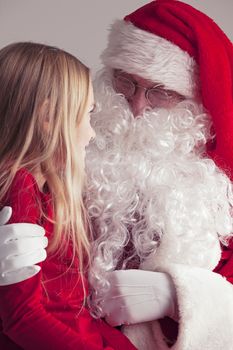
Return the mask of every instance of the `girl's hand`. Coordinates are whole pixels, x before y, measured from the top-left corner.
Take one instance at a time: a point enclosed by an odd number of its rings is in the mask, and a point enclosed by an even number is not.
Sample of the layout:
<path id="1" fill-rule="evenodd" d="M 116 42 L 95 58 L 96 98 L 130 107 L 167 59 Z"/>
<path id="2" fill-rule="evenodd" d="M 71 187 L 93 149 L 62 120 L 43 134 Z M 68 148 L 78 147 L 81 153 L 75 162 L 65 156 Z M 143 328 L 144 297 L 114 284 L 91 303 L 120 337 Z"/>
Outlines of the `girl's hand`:
<path id="1" fill-rule="evenodd" d="M 37 225 L 28 223 L 6 224 L 9 220 L 13 210 L 9 207 L 4 207 L 0 212 L 0 286 L 8 285 L 20 282 L 33 276 L 40 271 L 40 266 L 34 265 L 46 259 L 46 248 L 48 244 L 48 239 L 44 237 L 45 233 L 44 229 Z"/>
<path id="2" fill-rule="evenodd" d="M 156 320 L 164 317 L 165 316 L 176 317 L 176 295 L 175 288 L 171 279 L 166 273 L 146 271 L 142 270 L 118 270 L 108 273 L 108 280 L 110 284 L 110 289 L 107 295 L 103 295 L 102 308 L 103 313 L 102 316 L 112 326 L 116 326 L 124 324 L 132 324 Z"/>

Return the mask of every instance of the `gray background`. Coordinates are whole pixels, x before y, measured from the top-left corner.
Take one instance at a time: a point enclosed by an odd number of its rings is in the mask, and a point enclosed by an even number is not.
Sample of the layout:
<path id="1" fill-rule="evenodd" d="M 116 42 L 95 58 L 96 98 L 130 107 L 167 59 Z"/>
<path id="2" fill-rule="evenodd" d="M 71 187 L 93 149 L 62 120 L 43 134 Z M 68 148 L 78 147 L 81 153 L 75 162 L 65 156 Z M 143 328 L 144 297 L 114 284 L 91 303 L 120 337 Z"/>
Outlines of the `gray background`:
<path id="1" fill-rule="evenodd" d="M 108 30 L 112 22 L 116 19 L 120 19 L 137 8 L 149 2 L 149 0 L 61 0 L 0 0 L 0 48 L 9 43 L 17 41 L 36 41 L 58 46 L 74 54 L 78 57 L 95 71 L 100 65 L 99 56 L 106 45 Z M 185 2 L 194 6 L 207 14 L 215 20 L 230 38 L 233 42 L 233 27 L 232 23 L 233 11 L 233 0 L 182 0 Z"/>

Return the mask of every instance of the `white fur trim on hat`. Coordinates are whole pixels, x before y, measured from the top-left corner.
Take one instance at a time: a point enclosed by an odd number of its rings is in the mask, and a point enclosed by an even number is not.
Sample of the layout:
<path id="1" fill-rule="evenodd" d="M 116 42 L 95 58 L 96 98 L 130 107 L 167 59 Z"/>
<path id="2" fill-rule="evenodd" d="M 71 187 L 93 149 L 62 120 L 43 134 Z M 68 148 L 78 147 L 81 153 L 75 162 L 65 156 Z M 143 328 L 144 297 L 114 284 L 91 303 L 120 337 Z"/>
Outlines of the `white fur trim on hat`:
<path id="1" fill-rule="evenodd" d="M 136 27 L 131 23 L 121 20 L 114 22 L 110 33 L 108 46 L 102 54 L 102 60 L 105 65 L 112 68 L 123 70 L 131 74 L 135 74 L 151 81 L 161 83 L 167 88 L 175 91 L 187 97 L 192 98 L 196 97 L 197 93 L 198 78 L 197 69 L 197 65 L 194 59 L 186 52 L 181 49 L 176 45 L 165 39 L 156 35 L 140 29 Z"/>

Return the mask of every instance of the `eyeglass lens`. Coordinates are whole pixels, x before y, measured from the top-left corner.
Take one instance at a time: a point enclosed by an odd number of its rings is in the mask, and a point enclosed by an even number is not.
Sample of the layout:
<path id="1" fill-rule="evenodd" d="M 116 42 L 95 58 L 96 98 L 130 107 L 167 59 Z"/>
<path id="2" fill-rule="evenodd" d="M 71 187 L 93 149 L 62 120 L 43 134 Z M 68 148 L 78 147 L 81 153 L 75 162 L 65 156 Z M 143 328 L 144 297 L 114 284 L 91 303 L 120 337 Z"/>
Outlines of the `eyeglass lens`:
<path id="1" fill-rule="evenodd" d="M 159 108 L 164 107 L 169 107 L 176 104 L 185 98 L 175 92 L 166 90 L 158 86 L 146 89 L 137 84 L 125 77 L 120 75 L 114 77 L 114 87 L 117 93 L 123 94 L 124 95 L 126 99 L 128 99 L 134 95 L 137 87 L 142 87 L 145 91 L 145 95 L 149 103 L 152 108 L 157 107 Z"/>

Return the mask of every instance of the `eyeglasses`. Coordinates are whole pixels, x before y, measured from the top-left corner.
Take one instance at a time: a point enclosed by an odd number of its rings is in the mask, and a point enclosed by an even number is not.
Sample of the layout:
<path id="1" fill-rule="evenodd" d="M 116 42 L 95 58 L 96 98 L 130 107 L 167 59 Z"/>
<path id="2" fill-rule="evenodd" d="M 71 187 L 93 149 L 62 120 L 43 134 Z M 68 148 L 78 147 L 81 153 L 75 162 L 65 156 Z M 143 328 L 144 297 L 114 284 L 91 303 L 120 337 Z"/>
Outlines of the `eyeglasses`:
<path id="1" fill-rule="evenodd" d="M 175 106 L 178 103 L 185 99 L 185 97 L 179 94 L 174 91 L 164 89 L 162 85 L 157 84 L 150 88 L 147 88 L 138 84 L 138 83 L 126 77 L 121 74 L 116 74 L 113 78 L 113 85 L 116 92 L 122 94 L 128 100 L 135 95 L 138 88 L 145 89 L 145 96 L 147 100 L 150 107 L 155 108 L 155 107 L 160 108 L 166 108 Z"/>

